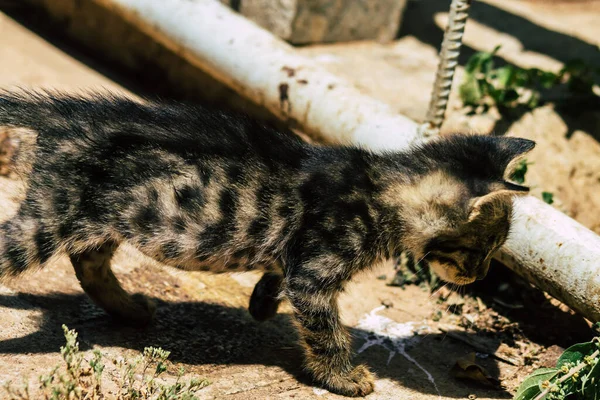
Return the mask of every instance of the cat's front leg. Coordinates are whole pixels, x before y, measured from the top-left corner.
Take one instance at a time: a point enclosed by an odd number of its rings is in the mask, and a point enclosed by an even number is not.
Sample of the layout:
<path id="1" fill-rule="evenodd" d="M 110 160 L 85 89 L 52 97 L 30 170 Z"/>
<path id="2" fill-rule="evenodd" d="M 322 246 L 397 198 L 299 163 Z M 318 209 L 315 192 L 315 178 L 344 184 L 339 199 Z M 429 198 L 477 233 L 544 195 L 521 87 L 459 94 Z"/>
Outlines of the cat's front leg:
<path id="1" fill-rule="evenodd" d="M 374 388 L 374 378 L 366 366 L 362 365 L 354 367 L 351 362 L 352 353 L 351 348 L 351 336 L 340 321 L 337 303 L 339 289 L 325 286 L 323 280 L 314 277 L 304 276 L 287 276 L 286 295 L 292 304 L 296 320 L 305 354 L 305 366 L 307 370 L 318 383 L 332 392 L 348 396 L 364 396 L 372 392 Z"/>

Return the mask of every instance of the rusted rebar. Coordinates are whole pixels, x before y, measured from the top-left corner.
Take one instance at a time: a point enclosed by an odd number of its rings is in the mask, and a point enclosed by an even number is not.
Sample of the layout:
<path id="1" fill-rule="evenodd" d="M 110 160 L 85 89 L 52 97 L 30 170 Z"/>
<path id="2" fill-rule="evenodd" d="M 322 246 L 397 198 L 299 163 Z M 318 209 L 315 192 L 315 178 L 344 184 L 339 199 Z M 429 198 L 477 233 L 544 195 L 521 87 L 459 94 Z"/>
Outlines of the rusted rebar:
<path id="1" fill-rule="evenodd" d="M 449 15 L 448 22 L 440 52 L 440 60 L 433 89 L 432 95 L 425 123 L 421 128 L 421 133 L 425 136 L 429 136 L 438 133 L 443 121 L 452 85 L 454 75 L 460 53 L 463 35 L 468 16 L 471 0 L 452 0 Z"/>

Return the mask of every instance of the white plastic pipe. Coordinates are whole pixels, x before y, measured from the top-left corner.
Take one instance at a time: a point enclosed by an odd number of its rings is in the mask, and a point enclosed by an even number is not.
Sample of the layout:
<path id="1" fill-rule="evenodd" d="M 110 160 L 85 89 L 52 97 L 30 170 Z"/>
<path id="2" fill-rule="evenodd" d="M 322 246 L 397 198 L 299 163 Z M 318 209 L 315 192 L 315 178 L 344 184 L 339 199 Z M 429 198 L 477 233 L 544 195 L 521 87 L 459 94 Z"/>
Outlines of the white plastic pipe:
<path id="1" fill-rule="evenodd" d="M 296 124 L 309 133 L 336 142 L 349 142 L 373 149 L 399 150 L 420 139 L 415 122 L 392 111 L 390 107 L 359 92 L 354 86 L 329 73 L 310 60 L 296 54 L 293 48 L 232 11 L 215 0 L 96 0 L 134 24 L 140 29 L 246 97 L 267 108 L 283 119 Z M 600 237 L 570 218 L 535 198 L 527 197 L 515 201 L 515 221 L 511 235 L 499 258 L 518 273 L 593 321 L 600 321 Z"/>
<path id="2" fill-rule="evenodd" d="M 96 0 L 106 7 L 113 10 L 161 43 L 242 95 L 265 107 L 282 119 L 302 127 L 307 133 L 339 142 L 366 144 L 374 148 L 405 147 L 415 138 L 417 126 L 412 120 L 393 112 L 388 105 L 361 94 L 355 86 L 319 67 L 314 61 L 298 55 L 292 47 L 215 0 Z"/>
<path id="3" fill-rule="evenodd" d="M 520 275 L 594 322 L 600 321 L 600 237 L 582 225 L 536 198 L 528 196 L 515 200 L 515 220 L 512 232 L 501 253 L 497 258 Z"/>

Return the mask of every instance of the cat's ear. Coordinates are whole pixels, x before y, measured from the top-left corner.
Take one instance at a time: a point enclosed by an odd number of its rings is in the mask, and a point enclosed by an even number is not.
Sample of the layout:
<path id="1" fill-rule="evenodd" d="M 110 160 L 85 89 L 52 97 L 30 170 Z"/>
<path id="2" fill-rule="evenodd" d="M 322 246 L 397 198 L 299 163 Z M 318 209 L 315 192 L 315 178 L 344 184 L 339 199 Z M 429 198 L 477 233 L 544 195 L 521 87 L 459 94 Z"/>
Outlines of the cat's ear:
<path id="1" fill-rule="evenodd" d="M 515 183 L 507 181 L 520 161 L 526 153 L 530 152 L 535 146 L 535 142 L 524 138 L 503 137 L 498 138 L 497 151 L 497 161 L 503 171 L 503 181 L 492 185 L 491 184 L 490 191 L 506 190 L 516 192 L 513 194 L 525 194 L 529 192 L 529 188 Z"/>
<path id="2" fill-rule="evenodd" d="M 521 157 L 535 148 L 536 143 L 533 141 L 528 139 L 511 137 L 499 137 L 497 144 L 497 155 L 496 155 L 498 163 L 506 170 L 512 170 Z"/>
<path id="3" fill-rule="evenodd" d="M 477 197 L 471 200 L 469 216 L 468 220 L 470 223 L 480 220 L 491 222 L 500 219 L 505 219 L 511 216 L 512 210 L 512 199 L 517 193 L 516 191 L 503 189 L 499 190 L 493 191 L 483 196 Z"/>

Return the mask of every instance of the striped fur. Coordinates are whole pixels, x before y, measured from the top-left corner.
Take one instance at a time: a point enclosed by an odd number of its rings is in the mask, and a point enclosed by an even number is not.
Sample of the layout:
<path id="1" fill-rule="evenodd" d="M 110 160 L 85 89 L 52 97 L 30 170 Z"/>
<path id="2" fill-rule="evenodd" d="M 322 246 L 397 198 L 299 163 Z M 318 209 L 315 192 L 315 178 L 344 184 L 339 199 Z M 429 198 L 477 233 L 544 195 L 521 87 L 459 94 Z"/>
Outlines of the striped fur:
<path id="1" fill-rule="evenodd" d="M 27 194 L 16 216 L 0 225 L 0 278 L 8 278 L 44 265 L 58 254 L 68 254 L 84 290 L 106 311 L 127 322 L 146 324 L 152 319 L 153 304 L 124 292 L 110 268 L 110 258 L 119 244 L 126 241 L 162 263 L 182 269 L 223 272 L 259 269 L 267 271 L 256 287 L 250 301 L 250 312 L 258 321 L 273 317 L 282 298 L 290 301 L 306 355 L 305 366 L 317 382 L 334 392 L 350 396 L 363 396 L 373 391 L 373 378 L 365 366 L 352 366 L 350 336 L 340 322 L 336 297 L 355 273 L 404 250 L 428 261 L 445 279 L 464 284 L 484 275 L 492 252 L 504 242 L 510 228 L 511 196 L 525 189 L 504 181 L 508 164 L 534 146 L 525 139 L 453 135 L 402 152 L 378 154 L 350 146 L 319 146 L 305 143 L 290 132 L 281 132 L 245 116 L 178 104 L 143 103 L 111 96 L 71 97 L 45 94 L 5 93 L 0 94 L 0 124 L 30 128 L 38 133 L 28 156 Z"/>

